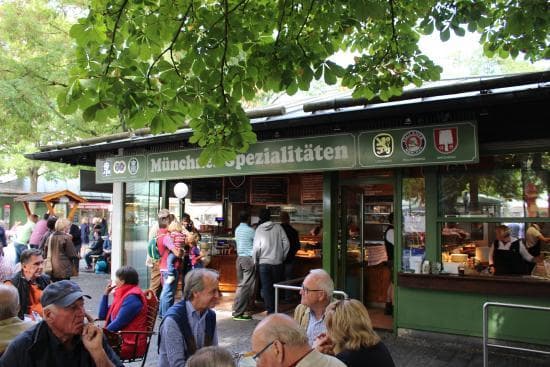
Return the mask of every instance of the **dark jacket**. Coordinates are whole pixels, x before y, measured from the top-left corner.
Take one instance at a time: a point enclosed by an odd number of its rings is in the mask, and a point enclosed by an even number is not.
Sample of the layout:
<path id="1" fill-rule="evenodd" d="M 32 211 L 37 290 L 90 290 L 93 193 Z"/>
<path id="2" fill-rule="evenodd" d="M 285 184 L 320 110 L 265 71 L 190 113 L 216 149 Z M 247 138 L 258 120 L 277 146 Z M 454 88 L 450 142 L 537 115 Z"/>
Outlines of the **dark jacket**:
<path id="1" fill-rule="evenodd" d="M 54 337 L 45 321 L 43 321 L 27 330 L 12 341 L 0 359 L 0 367 L 56 367 L 55 351 L 52 347 L 58 340 Z M 84 346 L 79 337 L 75 347 L 75 353 L 80 353 L 80 360 L 78 365 L 74 367 L 94 367 L 95 364 L 91 356 Z M 115 366 L 123 366 L 118 357 L 107 343 L 105 336 L 103 339 L 103 346 L 108 358 L 112 361 Z M 63 367 L 73 367 L 65 364 Z"/>
<path id="2" fill-rule="evenodd" d="M 7 246 L 7 242 L 4 228 L 0 226 L 0 247 L 5 247 Z"/>
<path id="3" fill-rule="evenodd" d="M 18 317 L 23 320 L 25 312 L 28 310 L 29 304 L 29 282 L 23 275 L 22 271 L 18 271 L 9 281 L 17 288 L 19 294 L 20 306 Z M 45 274 L 41 274 L 35 281 L 41 291 L 49 284 L 52 282 L 49 276 Z"/>
<path id="4" fill-rule="evenodd" d="M 290 224 L 286 223 L 280 223 L 287 236 L 289 243 L 289 250 L 286 258 L 284 262 L 285 264 L 293 262 L 297 252 L 301 247 L 298 231 L 291 226 Z"/>

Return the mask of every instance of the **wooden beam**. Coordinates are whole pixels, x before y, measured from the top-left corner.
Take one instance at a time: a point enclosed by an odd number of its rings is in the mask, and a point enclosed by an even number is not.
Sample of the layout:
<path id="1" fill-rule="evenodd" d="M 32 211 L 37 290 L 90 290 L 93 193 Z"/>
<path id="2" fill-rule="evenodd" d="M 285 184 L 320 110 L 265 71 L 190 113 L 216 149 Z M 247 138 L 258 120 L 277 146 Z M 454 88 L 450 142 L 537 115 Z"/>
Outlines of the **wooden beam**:
<path id="1" fill-rule="evenodd" d="M 23 204 L 27 217 L 31 215 L 32 213 L 30 209 L 29 204 L 27 201 L 24 201 Z"/>
<path id="2" fill-rule="evenodd" d="M 78 203 L 76 202 L 75 202 L 73 207 L 70 210 L 68 216 L 67 214 L 67 219 L 69 219 L 72 223 L 73 217 L 78 207 Z"/>
<path id="3" fill-rule="evenodd" d="M 53 204 L 52 206 L 52 203 L 48 201 L 46 201 L 45 204 L 48 210 L 48 213 L 53 216 L 55 216 L 55 209 Z"/>

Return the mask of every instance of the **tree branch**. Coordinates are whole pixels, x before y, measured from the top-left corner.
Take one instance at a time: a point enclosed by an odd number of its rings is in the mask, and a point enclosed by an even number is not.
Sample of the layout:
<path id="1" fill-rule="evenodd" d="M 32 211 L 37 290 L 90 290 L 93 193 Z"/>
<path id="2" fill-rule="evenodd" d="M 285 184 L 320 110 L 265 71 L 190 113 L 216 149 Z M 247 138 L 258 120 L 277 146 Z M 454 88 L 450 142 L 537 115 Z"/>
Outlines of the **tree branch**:
<path id="1" fill-rule="evenodd" d="M 169 46 L 164 50 L 154 59 L 147 72 L 146 80 L 147 79 L 148 88 L 151 89 L 150 79 L 150 75 L 153 68 L 160 59 L 166 52 L 170 51 L 171 58 L 174 66 L 178 75 L 181 76 L 173 59 L 172 54 L 173 47 L 179 36 L 183 28 L 191 10 L 193 7 L 193 3 L 192 0 L 186 11 L 186 12 L 182 18 L 178 28 Z"/>
<path id="2" fill-rule="evenodd" d="M 395 17 L 394 4 L 394 0 L 389 0 L 391 16 L 392 34 L 392 39 L 395 44 L 396 49 L 397 53 L 397 56 L 400 57 L 399 45 L 398 43 L 397 36 L 397 32 L 395 26 Z"/>
<path id="3" fill-rule="evenodd" d="M 228 15 L 234 12 L 235 11 L 244 4 L 245 5 L 247 4 L 249 0 L 242 0 L 231 9 L 227 12 Z M 210 27 L 209 29 L 211 29 L 218 23 L 225 18 L 225 15 L 219 17 Z"/>
<path id="4" fill-rule="evenodd" d="M 296 39 L 299 43 L 299 39 L 300 35 L 308 21 L 308 19 L 312 11 L 315 0 L 311 0 L 309 8 L 304 21 L 300 28 L 300 29 L 296 37 Z"/>
<path id="5" fill-rule="evenodd" d="M 274 45 L 276 49 L 278 44 L 282 31 L 282 25 L 285 14 L 285 10 L 287 5 L 287 0 L 284 0 L 283 8 L 278 23 L 278 33 Z"/>
<path id="6" fill-rule="evenodd" d="M 118 12 L 116 21 L 113 30 L 111 40 L 111 45 L 109 51 L 107 61 L 107 65 L 104 73 L 105 77 L 108 74 L 110 66 L 112 62 L 113 57 L 115 40 L 116 34 L 122 14 L 124 10 L 124 9 L 128 3 L 128 0 L 124 0 L 124 1 L 120 8 Z"/>
<path id="7" fill-rule="evenodd" d="M 225 17 L 224 24 L 224 49 L 221 61 L 220 69 L 220 87 L 222 95 L 222 100 L 225 108 L 227 103 L 226 98 L 224 84 L 224 77 L 226 60 L 228 44 L 229 22 L 229 15 L 228 0 L 224 0 L 224 19 Z"/>

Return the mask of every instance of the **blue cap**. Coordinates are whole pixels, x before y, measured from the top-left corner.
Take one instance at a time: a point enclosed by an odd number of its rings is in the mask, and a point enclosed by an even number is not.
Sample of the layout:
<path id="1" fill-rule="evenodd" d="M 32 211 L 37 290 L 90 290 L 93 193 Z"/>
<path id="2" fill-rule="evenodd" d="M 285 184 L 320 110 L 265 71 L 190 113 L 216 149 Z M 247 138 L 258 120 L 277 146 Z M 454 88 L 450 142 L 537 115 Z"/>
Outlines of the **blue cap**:
<path id="1" fill-rule="evenodd" d="M 43 291 L 41 297 L 41 303 L 43 307 L 53 304 L 62 307 L 68 307 L 82 297 L 92 298 L 88 295 L 84 294 L 78 284 L 69 280 L 62 280 L 57 282 L 49 284 Z"/>

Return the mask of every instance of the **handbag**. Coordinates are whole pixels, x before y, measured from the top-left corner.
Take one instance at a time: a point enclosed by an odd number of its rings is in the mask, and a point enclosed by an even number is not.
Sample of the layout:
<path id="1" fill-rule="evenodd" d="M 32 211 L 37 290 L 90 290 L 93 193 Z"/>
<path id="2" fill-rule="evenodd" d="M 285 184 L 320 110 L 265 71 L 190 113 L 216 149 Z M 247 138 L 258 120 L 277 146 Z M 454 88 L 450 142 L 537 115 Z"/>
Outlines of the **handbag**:
<path id="1" fill-rule="evenodd" d="M 44 261 L 44 273 L 45 273 L 50 276 L 52 275 L 53 269 L 51 255 L 50 247 L 51 243 L 51 236 L 52 238 L 51 234 L 48 238 L 44 247 L 44 250 L 46 254 L 46 258 Z"/>

